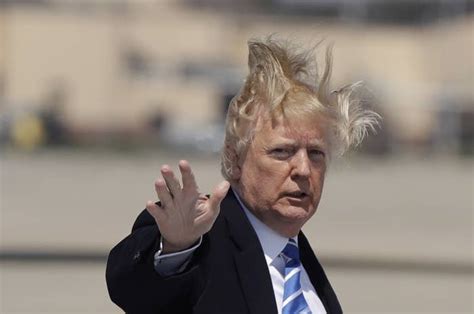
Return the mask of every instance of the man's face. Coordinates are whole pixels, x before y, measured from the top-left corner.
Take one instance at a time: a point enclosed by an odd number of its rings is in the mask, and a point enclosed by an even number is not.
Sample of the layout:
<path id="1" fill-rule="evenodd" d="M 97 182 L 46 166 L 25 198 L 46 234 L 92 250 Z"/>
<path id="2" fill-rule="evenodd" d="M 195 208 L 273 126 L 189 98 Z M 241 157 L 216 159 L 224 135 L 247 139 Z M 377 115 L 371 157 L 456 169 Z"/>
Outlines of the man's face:
<path id="1" fill-rule="evenodd" d="M 326 140 L 326 124 L 323 119 L 290 119 L 277 118 L 273 125 L 270 119 L 261 117 L 257 124 L 255 136 L 240 164 L 240 176 L 237 187 L 244 202 L 257 217 L 268 226 L 280 234 L 289 237 L 295 236 L 304 224 L 315 212 L 320 200 L 325 176 L 328 148 Z"/>

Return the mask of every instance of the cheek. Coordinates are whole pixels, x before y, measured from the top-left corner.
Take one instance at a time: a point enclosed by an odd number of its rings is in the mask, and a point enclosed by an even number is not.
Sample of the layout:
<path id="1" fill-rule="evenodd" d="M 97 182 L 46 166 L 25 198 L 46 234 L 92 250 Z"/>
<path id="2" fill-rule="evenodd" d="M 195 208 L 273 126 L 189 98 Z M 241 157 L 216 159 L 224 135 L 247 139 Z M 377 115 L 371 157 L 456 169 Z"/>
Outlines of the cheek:
<path id="1" fill-rule="evenodd" d="M 319 170 L 315 172 L 312 179 L 315 184 L 322 187 L 322 186 L 324 182 L 325 176 L 325 172 L 323 170 Z"/>
<path id="2" fill-rule="evenodd" d="M 259 182 L 263 184 L 263 182 L 268 183 L 268 190 L 275 190 L 275 191 L 279 189 L 290 179 L 289 172 L 286 165 L 284 163 L 280 163 L 272 161 L 263 161 L 256 166 L 258 167 L 257 172 L 259 173 L 258 178 Z"/>
<path id="3" fill-rule="evenodd" d="M 285 183 L 286 178 L 287 178 L 284 165 L 275 165 L 275 163 L 271 161 L 265 160 L 265 158 L 260 158 L 259 160 L 246 169 L 247 180 L 241 182 L 245 185 L 245 181 L 253 186 L 247 186 L 247 188 L 253 188 L 253 194 L 258 195 L 257 199 L 261 202 L 264 202 L 266 206 L 275 201 L 278 197 L 280 190 Z"/>
<path id="4" fill-rule="evenodd" d="M 317 172 L 318 176 L 318 179 L 320 183 L 321 189 L 323 185 L 325 180 L 326 166 L 325 166 L 321 168 L 320 167 L 318 174 Z"/>
<path id="5" fill-rule="evenodd" d="M 315 174 L 312 179 L 312 185 L 315 193 L 315 197 L 318 201 L 321 196 L 323 189 L 325 178 L 325 172 L 323 171 L 321 172 L 315 173 Z"/>

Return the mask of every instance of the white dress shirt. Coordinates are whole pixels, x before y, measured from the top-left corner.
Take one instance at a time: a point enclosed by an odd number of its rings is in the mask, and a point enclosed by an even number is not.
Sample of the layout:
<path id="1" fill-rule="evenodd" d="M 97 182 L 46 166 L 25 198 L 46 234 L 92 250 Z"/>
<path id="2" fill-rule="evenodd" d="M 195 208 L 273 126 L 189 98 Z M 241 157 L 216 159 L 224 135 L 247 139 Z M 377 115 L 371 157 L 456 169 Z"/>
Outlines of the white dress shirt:
<path id="1" fill-rule="evenodd" d="M 260 241 L 271 277 L 278 313 L 281 314 L 282 310 L 284 287 L 285 260 L 281 255 L 281 253 L 287 244 L 289 239 L 278 234 L 267 226 L 251 213 L 241 201 L 238 195 L 235 193 L 236 196 L 241 206 L 244 210 Z M 302 271 L 301 269 L 300 281 L 304 297 L 310 309 L 313 314 L 325 314 L 326 312 L 324 307 L 317 294 L 315 289 L 312 284 L 304 267 L 301 265 Z M 294 239 L 298 244 L 297 236 Z"/>
<path id="2" fill-rule="evenodd" d="M 284 285 L 285 259 L 280 255 L 287 244 L 289 239 L 280 235 L 268 227 L 249 211 L 241 201 L 238 195 L 234 192 L 236 197 L 244 211 L 256 233 L 262 247 L 267 265 L 269 270 L 278 312 L 281 314 L 283 301 Z M 189 261 L 194 250 L 198 248 L 202 240 L 202 236 L 199 243 L 184 251 L 168 254 L 161 254 L 162 246 L 160 242 L 160 248 L 154 257 L 154 263 L 155 269 L 161 276 L 169 276 L 181 272 Z M 301 265 L 301 272 L 300 279 L 304 297 L 312 313 L 313 314 L 326 314 L 325 309 L 314 288 L 303 265 Z M 298 243 L 297 236 L 293 239 Z"/>

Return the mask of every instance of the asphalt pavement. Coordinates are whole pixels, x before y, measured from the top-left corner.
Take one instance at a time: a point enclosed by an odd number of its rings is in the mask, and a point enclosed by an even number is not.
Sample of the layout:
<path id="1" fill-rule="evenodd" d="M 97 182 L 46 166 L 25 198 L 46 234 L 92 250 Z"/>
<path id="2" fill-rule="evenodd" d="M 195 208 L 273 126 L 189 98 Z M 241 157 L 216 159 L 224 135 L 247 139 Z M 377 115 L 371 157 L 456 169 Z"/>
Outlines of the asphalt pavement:
<path id="1" fill-rule="evenodd" d="M 346 313 L 473 313 L 473 212 L 474 160 L 454 157 L 398 157 L 382 159 L 353 157 L 334 162 L 328 172 L 322 201 L 315 216 L 305 225 L 304 230 L 326 269 Z M 108 299 L 104 276 L 104 260 L 111 247 L 129 233 L 133 221 L 148 199 L 154 199 L 153 182 L 162 164 L 168 163 L 174 166 L 181 157 L 190 160 L 202 191 L 209 192 L 220 180 L 218 156 L 201 156 L 155 151 L 135 153 L 127 152 L 75 152 L 66 150 L 41 152 L 34 154 L 5 153 L 0 156 L 1 168 L 0 308 L 2 313 L 121 313 Z"/>

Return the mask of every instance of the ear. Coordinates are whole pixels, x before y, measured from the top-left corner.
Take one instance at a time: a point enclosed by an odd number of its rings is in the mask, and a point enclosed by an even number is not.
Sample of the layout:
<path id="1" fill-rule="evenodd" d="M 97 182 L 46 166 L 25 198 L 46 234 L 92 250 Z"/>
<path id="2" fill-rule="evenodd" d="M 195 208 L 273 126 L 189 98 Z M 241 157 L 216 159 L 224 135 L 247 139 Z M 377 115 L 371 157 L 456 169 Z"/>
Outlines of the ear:
<path id="1" fill-rule="evenodd" d="M 241 159 L 237 153 L 233 148 L 232 152 L 232 156 L 231 169 L 232 180 L 236 182 L 240 180 L 241 174 Z"/>
<path id="2" fill-rule="evenodd" d="M 236 164 L 232 167 L 232 180 L 237 182 L 238 181 L 240 180 L 241 176 L 241 169 L 240 165 Z"/>

